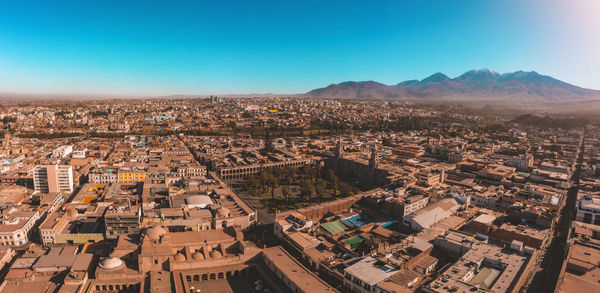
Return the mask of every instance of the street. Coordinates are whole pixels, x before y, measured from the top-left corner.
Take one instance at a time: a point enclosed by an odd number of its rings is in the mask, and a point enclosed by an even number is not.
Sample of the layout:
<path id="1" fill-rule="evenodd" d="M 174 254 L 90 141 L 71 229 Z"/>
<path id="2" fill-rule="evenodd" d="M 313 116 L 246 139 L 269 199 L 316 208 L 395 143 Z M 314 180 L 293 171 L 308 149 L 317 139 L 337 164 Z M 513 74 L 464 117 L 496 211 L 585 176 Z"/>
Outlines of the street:
<path id="1" fill-rule="evenodd" d="M 559 275 L 568 250 L 567 243 L 571 224 L 575 216 L 575 209 L 579 187 L 579 175 L 583 158 L 584 149 L 585 131 L 581 138 L 572 173 L 570 177 L 570 186 L 557 223 L 553 232 L 553 237 L 540 266 L 535 265 L 537 270 L 528 288 L 523 288 L 522 291 L 531 292 L 554 292 Z"/>

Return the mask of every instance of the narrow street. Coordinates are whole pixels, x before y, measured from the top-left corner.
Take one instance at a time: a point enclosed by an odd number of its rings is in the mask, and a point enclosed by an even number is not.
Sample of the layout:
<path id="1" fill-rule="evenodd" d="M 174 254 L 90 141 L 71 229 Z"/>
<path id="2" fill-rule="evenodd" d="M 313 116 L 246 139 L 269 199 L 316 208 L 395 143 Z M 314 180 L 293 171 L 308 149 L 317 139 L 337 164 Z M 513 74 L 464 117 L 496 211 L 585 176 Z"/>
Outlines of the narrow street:
<path id="1" fill-rule="evenodd" d="M 569 181 L 570 185 L 565 202 L 560 212 L 560 217 L 555 227 L 550 245 L 548 247 L 542 263 L 529 286 L 525 291 L 530 293 L 539 292 L 554 292 L 558 278 L 568 250 L 567 243 L 571 224 L 575 217 L 575 209 L 579 187 L 580 171 L 583 158 L 584 148 L 585 133 L 583 133 L 579 145 L 578 150 Z"/>

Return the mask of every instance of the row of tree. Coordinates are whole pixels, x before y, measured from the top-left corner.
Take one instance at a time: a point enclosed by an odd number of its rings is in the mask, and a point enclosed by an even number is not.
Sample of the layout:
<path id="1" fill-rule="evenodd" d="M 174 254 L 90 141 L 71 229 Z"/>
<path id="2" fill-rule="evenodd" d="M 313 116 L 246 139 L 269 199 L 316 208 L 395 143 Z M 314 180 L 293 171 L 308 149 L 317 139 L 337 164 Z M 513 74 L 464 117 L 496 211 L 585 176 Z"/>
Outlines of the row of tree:
<path id="1" fill-rule="evenodd" d="M 541 116 L 530 114 L 526 114 L 515 117 L 511 122 L 523 125 L 533 126 L 538 127 L 543 129 L 552 128 L 572 129 L 585 127 L 589 122 L 586 118 L 579 117 L 554 118 L 547 115 Z"/>
<path id="2" fill-rule="evenodd" d="M 299 168 L 295 167 L 274 168 L 263 170 L 258 174 L 249 176 L 246 181 L 246 189 L 250 191 L 263 194 L 269 191 L 271 192 L 271 198 L 275 200 L 276 190 L 280 186 L 282 197 L 287 201 L 293 195 L 292 190 L 292 186 L 298 186 L 299 191 L 299 195 L 309 201 L 313 200 L 313 194 L 316 194 L 321 200 L 324 196 L 327 189 L 331 189 L 331 196 L 334 197 L 338 196 L 339 180 L 332 169 L 326 169 L 317 164 L 305 165 Z"/>
<path id="3" fill-rule="evenodd" d="M 22 132 L 17 134 L 18 137 L 23 138 L 28 138 L 47 139 L 66 138 L 82 136 L 84 134 L 77 132 L 56 132 L 52 133 L 40 132 Z"/>

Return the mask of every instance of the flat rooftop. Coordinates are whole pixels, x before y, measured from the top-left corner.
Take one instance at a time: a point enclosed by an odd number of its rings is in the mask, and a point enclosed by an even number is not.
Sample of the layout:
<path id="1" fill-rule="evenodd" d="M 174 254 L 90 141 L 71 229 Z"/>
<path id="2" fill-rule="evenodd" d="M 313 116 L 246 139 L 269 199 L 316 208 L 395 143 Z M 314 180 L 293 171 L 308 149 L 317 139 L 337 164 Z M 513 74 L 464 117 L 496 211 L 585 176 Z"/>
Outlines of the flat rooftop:
<path id="1" fill-rule="evenodd" d="M 263 250 L 264 257 L 268 260 L 292 282 L 301 290 L 305 292 L 339 292 L 312 273 L 312 272 L 301 264 L 294 258 L 287 253 L 284 249 L 279 246 L 268 248 Z"/>
<path id="2" fill-rule="evenodd" d="M 494 292 L 510 292 L 513 288 L 518 279 L 526 274 L 524 270 L 529 260 L 528 256 L 497 246 L 481 243 L 474 243 L 469 251 L 427 286 L 428 290 L 434 292 L 448 292 L 445 288 L 456 288 L 455 292 L 469 292 L 474 288 L 485 288 Z"/>
<path id="3" fill-rule="evenodd" d="M 386 279 L 390 277 L 400 270 L 387 264 L 383 263 L 372 257 L 368 256 L 356 263 L 346 268 L 345 271 L 360 279 L 368 284 L 373 285 Z"/>
<path id="4" fill-rule="evenodd" d="M 571 248 L 566 270 L 563 279 L 557 286 L 557 292 L 597 292 L 600 280 L 600 252 L 598 248 L 592 246 L 577 244 L 576 242 Z"/>

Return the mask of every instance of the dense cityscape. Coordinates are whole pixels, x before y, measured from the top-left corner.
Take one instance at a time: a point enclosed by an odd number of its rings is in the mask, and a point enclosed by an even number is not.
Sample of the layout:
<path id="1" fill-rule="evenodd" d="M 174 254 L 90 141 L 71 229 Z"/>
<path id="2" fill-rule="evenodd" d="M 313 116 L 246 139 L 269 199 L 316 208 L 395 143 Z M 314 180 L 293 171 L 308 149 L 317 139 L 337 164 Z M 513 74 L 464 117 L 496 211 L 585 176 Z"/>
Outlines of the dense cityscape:
<path id="1" fill-rule="evenodd" d="M 475 110 L 455 105 L 406 102 L 283 98 L 224 98 L 214 96 L 194 99 L 107 100 L 84 102 L 3 102 L 0 115 L 3 131 L 0 180 L 2 292 L 378 292 L 554 292 L 595 291 L 600 251 L 600 184 L 598 128 L 585 119 Z"/>
<path id="2" fill-rule="evenodd" d="M 600 40 L 600 0 L 323 1 L 55 0 L 3 0 L 0 5 L 0 293 L 585 293 L 600 292 Z"/>

